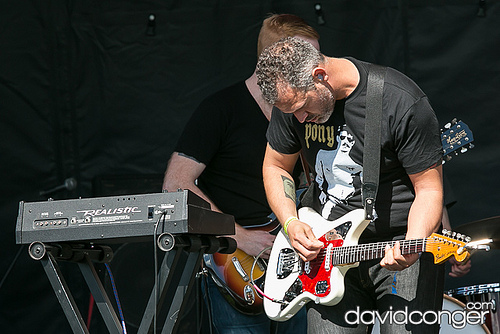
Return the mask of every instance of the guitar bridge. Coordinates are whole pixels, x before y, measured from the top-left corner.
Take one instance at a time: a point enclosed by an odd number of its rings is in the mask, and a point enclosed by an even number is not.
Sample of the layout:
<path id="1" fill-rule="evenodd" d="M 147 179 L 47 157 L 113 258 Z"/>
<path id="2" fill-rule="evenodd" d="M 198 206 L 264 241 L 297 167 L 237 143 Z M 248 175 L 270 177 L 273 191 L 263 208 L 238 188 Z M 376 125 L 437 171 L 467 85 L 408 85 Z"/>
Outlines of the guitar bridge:
<path id="1" fill-rule="evenodd" d="M 297 261 L 297 256 L 294 250 L 290 248 L 284 248 L 280 250 L 278 258 L 278 262 L 276 270 L 277 270 L 276 274 L 278 279 L 282 279 L 288 277 L 292 272 Z"/>

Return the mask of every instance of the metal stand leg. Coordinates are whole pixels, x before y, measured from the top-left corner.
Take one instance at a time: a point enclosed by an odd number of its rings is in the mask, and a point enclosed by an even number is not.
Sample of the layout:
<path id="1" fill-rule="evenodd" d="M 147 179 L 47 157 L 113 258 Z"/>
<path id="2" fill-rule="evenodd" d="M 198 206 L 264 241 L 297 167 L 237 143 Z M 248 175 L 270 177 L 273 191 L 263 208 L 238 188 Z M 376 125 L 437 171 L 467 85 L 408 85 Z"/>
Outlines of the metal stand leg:
<path id="1" fill-rule="evenodd" d="M 153 289 L 137 334 L 152 333 L 155 326 L 154 320 L 158 323 L 164 323 L 162 333 L 174 333 L 176 321 L 184 306 L 184 295 L 188 293 L 191 289 L 194 278 L 196 274 L 196 270 L 201 262 L 202 252 L 187 252 L 179 248 L 177 248 L 167 253 L 161 265 L 158 275 L 158 284 L 157 289 Z M 160 313 L 161 309 L 167 312 L 166 316 Z M 166 320 L 155 318 L 156 315 Z"/>
<path id="2" fill-rule="evenodd" d="M 181 315 L 186 306 L 186 300 L 184 296 L 189 296 L 191 292 L 196 274 L 198 268 L 201 262 L 202 257 L 202 253 L 189 253 L 187 261 L 176 290 L 175 295 L 170 305 L 169 310 L 163 329 L 162 334 L 173 333 L 178 333 L 178 324 L 177 320 L 179 315 Z"/>
<path id="3" fill-rule="evenodd" d="M 123 333 L 123 329 L 110 301 L 91 261 L 87 256 L 84 262 L 79 262 L 78 265 L 83 275 L 93 297 L 110 334 L 113 333 L 118 334 Z"/>
<path id="4" fill-rule="evenodd" d="M 55 292 L 59 302 L 74 333 L 77 334 L 82 333 L 87 334 L 89 331 L 75 302 L 60 270 L 56 259 L 51 251 L 45 252 L 45 246 L 38 243 L 36 251 L 42 250 L 38 258 L 41 262 L 48 278 Z M 97 274 L 93 264 L 86 250 L 77 249 L 73 255 L 78 253 L 77 257 L 82 260 L 77 263 L 91 292 L 110 334 L 119 334 L 124 332 L 116 314 L 101 282 Z M 95 253 L 100 253 L 100 251 L 91 250 Z"/>
<path id="5" fill-rule="evenodd" d="M 161 333 L 178 333 L 178 324 L 177 319 L 186 307 L 187 302 L 183 296 L 189 295 L 192 289 L 198 267 L 201 262 L 203 253 L 207 251 L 212 252 L 218 251 L 232 253 L 236 248 L 236 242 L 230 238 L 205 237 L 201 238 L 196 236 L 176 237 L 169 234 L 162 234 L 158 240 L 158 247 L 167 253 L 164 258 L 157 274 L 157 282 L 151 294 L 137 334 L 149 334 L 153 332 L 157 323 L 164 324 Z M 109 262 L 112 258 L 112 249 L 106 246 L 67 245 L 46 245 L 40 242 L 30 244 L 29 252 L 31 257 L 36 260 L 40 260 L 72 329 L 75 334 L 88 334 L 89 331 L 71 294 L 57 263 L 57 258 L 77 263 L 92 294 L 109 332 L 113 334 L 119 334 L 124 331 L 108 296 L 95 270 L 92 260 L 100 262 Z"/>
<path id="6" fill-rule="evenodd" d="M 88 334 L 89 332 L 85 324 L 78 308 L 72 296 L 56 261 L 52 254 L 48 253 L 40 260 L 48 278 L 55 292 L 59 302 L 62 307 L 72 329 L 75 334 L 80 333 Z"/>

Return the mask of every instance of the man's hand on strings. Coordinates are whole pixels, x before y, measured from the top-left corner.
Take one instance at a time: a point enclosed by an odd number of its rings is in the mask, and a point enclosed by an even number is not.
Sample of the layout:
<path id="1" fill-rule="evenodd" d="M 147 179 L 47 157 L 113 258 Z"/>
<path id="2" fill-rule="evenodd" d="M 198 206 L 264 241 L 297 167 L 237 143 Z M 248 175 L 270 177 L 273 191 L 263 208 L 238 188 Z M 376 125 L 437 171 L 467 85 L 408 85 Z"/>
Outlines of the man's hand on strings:
<path id="1" fill-rule="evenodd" d="M 291 244 L 298 253 L 302 260 L 306 261 L 310 261 L 317 257 L 320 251 L 325 245 L 317 239 L 314 235 L 310 226 L 304 223 L 299 220 L 294 220 L 288 225 L 287 230 L 290 240 Z"/>
<path id="2" fill-rule="evenodd" d="M 399 241 L 397 241 L 392 249 L 389 245 L 386 245 L 385 250 L 385 254 L 384 258 L 380 261 L 380 265 L 385 268 L 392 271 L 400 271 L 405 269 L 409 267 L 413 264 L 418 260 L 419 254 L 410 254 L 402 255 Z"/>

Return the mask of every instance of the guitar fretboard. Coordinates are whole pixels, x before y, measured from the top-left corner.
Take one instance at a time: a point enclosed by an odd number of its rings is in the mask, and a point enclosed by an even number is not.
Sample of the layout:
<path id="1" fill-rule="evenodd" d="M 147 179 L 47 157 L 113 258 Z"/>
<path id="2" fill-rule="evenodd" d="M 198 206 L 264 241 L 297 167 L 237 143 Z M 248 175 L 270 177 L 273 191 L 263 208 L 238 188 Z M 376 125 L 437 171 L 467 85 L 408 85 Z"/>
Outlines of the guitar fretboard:
<path id="1" fill-rule="evenodd" d="M 327 248 L 323 250 L 328 254 L 325 254 L 329 259 L 331 254 L 331 259 L 333 265 L 339 265 L 381 258 L 385 257 L 385 250 L 386 244 L 393 248 L 396 242 L 397 241 L 392 241 L 388 242 L 384 242 L 364 244 L 350 246 L 336 247 L 330 250 Z M 422 239 L 402 240 L 399 241 L 402 254 L 410 254 L 424 252 L 427 238 Z"/>

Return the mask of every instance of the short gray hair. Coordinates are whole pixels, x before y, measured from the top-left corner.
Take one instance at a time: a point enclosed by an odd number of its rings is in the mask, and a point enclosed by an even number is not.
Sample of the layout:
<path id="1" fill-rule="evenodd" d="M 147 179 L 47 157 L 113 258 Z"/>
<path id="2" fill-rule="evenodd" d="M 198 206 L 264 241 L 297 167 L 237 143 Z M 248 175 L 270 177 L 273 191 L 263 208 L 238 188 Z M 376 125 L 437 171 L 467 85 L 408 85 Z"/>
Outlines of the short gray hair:
<path id="1" fill-rule="evenodd" d="M 263 96 L 267 102 L 274 105 L 278 100 L 278 93 L 283 91 L 287 86 L 297 89 L 304 92 L 314 89 L 314 80 L 312 74 L 313 69 L 324 62 L 324 56 L 310 43 L 299 38 L 291 37 L 287 37 L 282 39 L 265 49 L 260 56 L 256 67 L 257 81 Z"/>

